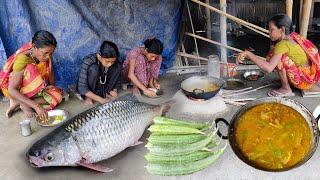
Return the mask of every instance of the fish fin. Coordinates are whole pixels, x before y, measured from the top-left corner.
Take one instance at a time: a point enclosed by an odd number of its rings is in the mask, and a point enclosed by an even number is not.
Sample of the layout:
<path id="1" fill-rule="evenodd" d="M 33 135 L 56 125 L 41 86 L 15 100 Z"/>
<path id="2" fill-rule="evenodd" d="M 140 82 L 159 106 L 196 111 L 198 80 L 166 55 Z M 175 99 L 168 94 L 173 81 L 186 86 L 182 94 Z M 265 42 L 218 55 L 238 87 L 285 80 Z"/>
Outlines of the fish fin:
<path id="1" fill-rule="evenodd" d="M 77 165 L 85 167 L 99 172 L 105 173 L 113 171 L 114 170 L 107 167 L 97 164 L 87 163 L 83 161 L 85 160 L 82 160 L 76 163 Z"/>
<path id="2" fill-rule="evenodd" d="M 170 100 L 166 102 L 161 106 L 161 116 L 165 116 L 168 111 L 169 111 L 172 106 L 176 101 L 172 100 Z"/>
<path id="3" fill-rule="evenodd" d="M 132 145 L 130 146 L 133 147 L 139 145 L 143 143 L 142 141 L 138 141 L 136 142 Z"/>
<path id="4" fill-rule="evenodd" d="M 126 94 L 122 96 L 121 96 L 114 100 L 115 101 L 128 101 L 139 102 L 139 101 L 136 95 L 132 94 L 133 93 L 130 93 Z"/>

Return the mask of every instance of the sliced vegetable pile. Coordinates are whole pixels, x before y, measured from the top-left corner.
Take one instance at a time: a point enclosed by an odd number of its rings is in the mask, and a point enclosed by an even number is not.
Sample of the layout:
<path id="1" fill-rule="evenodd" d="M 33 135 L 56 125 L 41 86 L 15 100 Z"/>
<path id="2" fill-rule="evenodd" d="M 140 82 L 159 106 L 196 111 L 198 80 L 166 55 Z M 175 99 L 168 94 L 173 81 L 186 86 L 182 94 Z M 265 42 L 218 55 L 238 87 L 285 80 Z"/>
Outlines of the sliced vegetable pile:
<path id="1" fill-rule="evenodd" d="M 222 148 L 214 151 L 208 148 L 211 148 L 217 146 L 215 135 L 217 131 L 211 130 L 212 132 L 206 135 L 205 130 L 210 131 L 210 125 L 207 123 L 201 123 L 181 121 L 163 117 L 154 117 L 154 124 L 148 129 L 151 133 L 146 146 L 150 152 L 145 157 L 148 162 L 146 167 L 149 173 L 159 175 L 179 175 L 190 174 L 203 169 L 209 166 L 217 160 L 224 151 L 227 144 Z"/>

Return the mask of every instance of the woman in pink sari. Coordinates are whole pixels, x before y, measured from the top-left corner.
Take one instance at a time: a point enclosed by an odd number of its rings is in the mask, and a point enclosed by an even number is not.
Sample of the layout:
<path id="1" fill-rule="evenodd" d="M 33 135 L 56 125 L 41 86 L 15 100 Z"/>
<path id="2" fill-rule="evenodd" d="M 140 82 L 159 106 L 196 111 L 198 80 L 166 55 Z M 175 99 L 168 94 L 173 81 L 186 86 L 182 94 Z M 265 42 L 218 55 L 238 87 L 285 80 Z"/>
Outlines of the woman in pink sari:
<path id="1" fill-rule="evenodd" d="M 308 40 L 302 37 L 298 34 L 292 31 L 292 21 L 286 14 L 278 14 L 271 18 L 269 22 L 269 31 L 270 39 L 276 44 L 270 51 L 266 61 L 248 51 L 238 54 L 237 60 L 242 64 L 243 59 L 247 58 L 254 62 L 260 68 L 268 73 L 273 71 L 274 69 L 278 72 L 281 83 L 281 87 L 279 89 L 273 90 L 268 93 L 269 96 L 284 97 L 292 96 L 296 95 L 292 91 L 291 86 L 301 90 L 310 89 L 313 85 L 317 83 L 320 77 L 320 59 L 318 49 Z"/>
<path id="2" fill-rule="evenodd" d="M 153 88 L 160 89 L 160 85 L 157 80 L 158 78 L 160 67 L 162 62 L 162 58 L 161 54 L 163 50 L 163 45 L 161 41 L 155 38 L 152 39 L 147 39 L 144 43 L 144 47 L 138 47 L 131 50 L 127 55 L 123 65 L 123 74 L 125 79 L 130 81 L 134 85 L 133 89 L 134 93 L 139 92 L 139 88 L 146 96 L 152 97 L 157 96 L 155 92 L 148 88 Z"/>
<path id="3" fill-rule="evenodd" d="M 0 73 L 0 88 L 5 96 L 10 99 L 10 106 L 5 114 L 8 118 L 12 116 L 13 111 L 19 107 L 19 106 L 28 117 L 32 117 L 37 114 L 40 119 L 44 120 L 47 118 L 47 114 L 46 110 L 51 110 L 62 101 L 62 90 L 59 88 L 54 86 L 54 79 L 51 62 L 53 52 L 54 52 L 57 45 L 56 39 L 54 37 L 49 31 L 40 31 L 36 32 L 31 42 L 24 45 L 12 55 L 9 58 Z"/>

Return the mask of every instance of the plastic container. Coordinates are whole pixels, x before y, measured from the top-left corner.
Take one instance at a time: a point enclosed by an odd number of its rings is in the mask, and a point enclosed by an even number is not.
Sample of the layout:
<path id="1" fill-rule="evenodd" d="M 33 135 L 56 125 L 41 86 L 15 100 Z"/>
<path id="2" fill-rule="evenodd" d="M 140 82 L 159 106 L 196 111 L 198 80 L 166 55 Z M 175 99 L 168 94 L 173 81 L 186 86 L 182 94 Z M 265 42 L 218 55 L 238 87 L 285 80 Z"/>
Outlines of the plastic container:
<path id="1" fill-rule="evenodd" d="M 220 77 L 226 79 L 235 77 L 238 74 L 236 68 L 236 64 L 232 63 L 226 63 L 228 64 L 223 64 L 221 67 L 221 73 Z"/>
<path id="2" fill-rule="evenodd" d="M 32 134 L 31 125 L 31 121 L 27 119 L 28 120 L 24 120 L 19 123 L 20 125 L 21 132 L 22 136 L 28 136 Z"/>
<path id="3" fill-rule="evenodd" d="M 208 76 L 211 77 L 220 78 L 220 61 L 218 56 L 216 55 L 212 55 L 208 56 L 209 60 L 208 61 Z"/>

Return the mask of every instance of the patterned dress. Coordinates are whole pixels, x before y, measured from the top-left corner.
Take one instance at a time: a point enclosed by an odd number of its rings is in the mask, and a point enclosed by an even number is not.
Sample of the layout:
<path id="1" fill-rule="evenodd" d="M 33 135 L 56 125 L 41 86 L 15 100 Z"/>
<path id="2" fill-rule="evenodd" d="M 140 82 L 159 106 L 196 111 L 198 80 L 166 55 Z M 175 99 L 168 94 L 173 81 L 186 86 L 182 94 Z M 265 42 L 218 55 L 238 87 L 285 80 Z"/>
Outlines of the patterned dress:
<path id="1" fill-rule="evenodd" d="M 128 74 L 130 61 L 135 60 L 136 60 L 136 64 L 134 72 L 135 75 L 141 83 L 147 86 L 151 77 L 157 79 L 159 74 L 160 68 L 162 61 L 162 57 L 161 55 L 156 58 L 156 60 L 152 61 L 148 61 L 146 57 L 147 56 L 144 56 L 142 52 L 142 48 L 137 47 L 139 48 L 135 48 L 130 51 L 129 51 L 123 64 L 123 74 L 126 80 L 130 81 L 128 78 Z"/>

